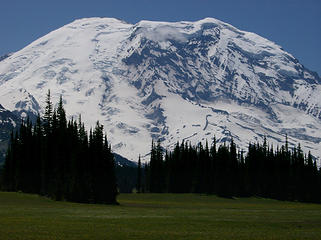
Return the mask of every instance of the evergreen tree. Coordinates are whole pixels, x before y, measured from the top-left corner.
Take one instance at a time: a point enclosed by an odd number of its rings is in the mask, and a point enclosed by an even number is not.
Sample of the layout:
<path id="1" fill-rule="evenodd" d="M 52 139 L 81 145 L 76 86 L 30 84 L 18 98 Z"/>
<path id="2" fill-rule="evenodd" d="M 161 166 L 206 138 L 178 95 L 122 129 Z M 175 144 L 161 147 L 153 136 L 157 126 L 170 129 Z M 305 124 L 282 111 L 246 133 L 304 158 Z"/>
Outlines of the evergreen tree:
<path id="1" fill-rule="evenodd" d="M 206 140 L 205 145 L 201 143 L 194 146 L 184 141 L 178 142 L 172 151 L 166 151 L 164 160 L 163 149 L 159 140 L 156 145 L 152 140 L 150 162 L 145 164 L 143 174 L 141 167 L 141 160 L 139 156 L 137 175 L 137 192 L 145 192 L 202 193 L 211 194 L 217 194 L 224 197 L 243 196 L 255 196 L 286 200 L 295 200 L 309 202 L 321 202 L 321 169 L 317 168 L 316 161 L 310 152 L 306 155 L 302 151 L 300 144 L 292 149 L 289 148 L 288 137 L 286 136 L 284 145 L 274 150 L 268 143 L 265 136 L 262 144 L 258 143 L 250 143 L 245 156 L 242 151 L 238 150 L 232 138 L 229 147 L 225 144 L 218 146 L 215 136 L 213 143 L 210 148 Z M 88 135 L 80 116 L 77 124 L 72 118 L 68 123 L 61 96 L 56 109 L 53 110 L 50 98 L 50 91 L 48 91 L 44 118 L 38 117 L 34 126 L 29 119 L 23 120 L 20 128 L 16 133 L 12 133 L 3 169 L 1 173 L 1 189 L 8 191 L 19 191 L 44 195 L 57 200 L 98 203 L 116 203 L 117 189 L 114 158 L 102 125 L 98 122 Z"/>
<path id="2" fill-rule="evenodd" d="M 46 103 L 44 117 L 44 122 L 45 134 L 48 136 L 50 133 L 52 124 L 53 106 L 51 101 L 51 97 L 50 90 L 48 90 L 46 97 Z"/>
<path id="3" fill-rule="evenodd" d="M 166 192 L 181 193 L 185 192 L 204 193 L 208 194 L 213 193 L 224 197 L 243 196 L 255 196 L 285 200 L 295 200 L 309 202 L 321 202 L 321 194 L 320 187 L 314 187 L 321 185 L 321 169 L 318 170 L 316 162 L 310 153 L 305 157 L 299 145 L 291 151 L 288 146 L 288 142 L 287 137 L 284 145 L 274 151 L 273 146 L 269 146 L 265 137 L 262 145 L 258 143 L 254 144 L 250 143 L 245 158 L 242 151 L 238 151 L 232 138 L 229 147 L 224 144 L 217 148 L 215 139 L 210 149 L 206 142 L 204 148 L 201 142 L 195 147 L 189 146 L 183 141 L 180 145 L 178 142 L 172 152 L 166 152 L 165 158 L 165 162 L 157 160 L 157 152 L 159 148 L 152 141 L 151 158 L 150 163 L 146 165 L 146 181 L 150 186 L 149 190 L 152 192 Z M 159 179 L 165 179 L 163 182 Z M 163 184 L 161 188 L 159 183 Z"/>
<path id="4" fill-rule="evenodd" d="M 8 191 L 19 191 L 31 193 L 36 193 L 48 196 L 56 200 L 64 200 L 80 202 L 107 203 L 116 204 L 117 189 L 115 173 L 114 158 L 106 137 L 103 133 L 103 126 L 97 122 L 94 132 L 90 132 L 89 141 L 88 136 L 80 117 L 78 125 L 73 119 L 67 123 L 62 97 L 60 97 L 57 109 L 52 110 L 52 105 L 50 99 L 50 91 L 48 91 L 47 98 L 47 105 L 43 122 L 39 115 L 34 126 L 29 119 L 22 121 L 20 129 L 14 134 L 12 133 L 4 167 L 1 188 Z"/>
<path id="5" fill-rule="evenodd" d="M 142 174 L 141 170 L 142 172 L 141 167 L 141 158 L 139 154 L 139 156 L 137 170 L 137 186 L 136 188 L 138 193 L 141 193 L 142 191 Z"/>

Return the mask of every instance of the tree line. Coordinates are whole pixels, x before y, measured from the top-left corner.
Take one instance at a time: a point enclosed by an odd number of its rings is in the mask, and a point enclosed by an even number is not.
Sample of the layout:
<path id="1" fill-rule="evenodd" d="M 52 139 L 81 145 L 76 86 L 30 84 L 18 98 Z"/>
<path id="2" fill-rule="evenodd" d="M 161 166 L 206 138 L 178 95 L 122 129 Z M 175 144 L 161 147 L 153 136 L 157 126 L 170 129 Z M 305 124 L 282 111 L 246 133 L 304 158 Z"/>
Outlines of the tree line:
<path id="1" fill-rule="evenodd" d="M 34 193 L 49 197 L 56 200 L 63 200 L 87 203 L 107 203 L 116 204 L 117 189 L 115 173 L 114 158 L 109 144 L 103 130 L 103 126 L 98 121 L 95 128 L 90 130 L 88 134 L 80 117 L 78 121 L 73 120 L 67 121 L 62 98 L 61 96 L 57 108 L 53 109 L 53 105 L 50 98 L 50 91 L 48 91 L 46 102 L 45 112 L 43 118 L 38 116 L 36 123 L 32 124 L 28 119 L 22 123 L 18 132 L 12 134 L 2 173 L 1 189 L 8 191 L 20 191 L 28 193 Z"/>
<path id="2" fill-rule="evenodd" d="M 152 143 L 149 162 L 143 166 L 139 157 L 137 169 L 131 168 L 116 168 L 117 172 L 119 185 L 123 192 L 131 192 L 135 185 L 137 192 L 167 193 L 197 193 L 214 194 L 225 197 L 243 197 L 254 196 L 284 200 L 312 202 L 321 202 L 321 171 L 318 167 L 310 152 L 306 156 L 299 145 L 290 150 L 286 136 L 285 144 L 275 149 L 267 143 L 265 138 L 263 143 L 250 143 L 246 154 L 242 151 L 238 150 L 233 140 L 228 144 L 217 145 L 215 137 L 213 143 L 198 144 L 193 146 L 188 142 L 178 142 L 172 151 L 164 151 L 160 141 Z M 18 131 L 12 134 L 4 166 L 0 171 L 0 188 L 7 191 L 19 191 L 47 196 L 53 199 L 87 203 L 116 203 L 117 190 L 114 157 L 101 124 L 97 122 L 95 128 L 87 132 L 81 119 L 67 121 L 62 96 L 54 109 L 50 97 L 50 91 L 48 91 L 44 116 L 39 115 L 34 125 L 30 120 L 23 121 Z"/>
<path id="3" fill-rule="evenodd" d="M 164 151 L 159 141 L 156 143 L 152 142 L 150 161 L 146 164 L 144 168 L 139 168 L 137 172 L 143 173 L 144 179 L 140 176 L 137 184 L 139 192 L 167 193 L 197 193 L 214 194 L 225 197 L 246 197 L 253 196 L 283 200 L 311 202 L 321 202 L 321 167 L 319 170 L 317 165 L 310 152 L 305 156 L 299 145 L 290 150 L 288 146 L 287 136 L 284 145 L 274 151 L 273 146 L 269 146 L 265 138 L 263 143 L 249 144 L 246 156 L 242 151 L 238 151 L 233 139 L 231 141 L 229 145 L 223 144 L 218 147 L 215 138 L 210 147 L 206 141 L 205 147 L 202 143 L 194 146 L 185 142 L 177 143 L 173 151 Z"/>

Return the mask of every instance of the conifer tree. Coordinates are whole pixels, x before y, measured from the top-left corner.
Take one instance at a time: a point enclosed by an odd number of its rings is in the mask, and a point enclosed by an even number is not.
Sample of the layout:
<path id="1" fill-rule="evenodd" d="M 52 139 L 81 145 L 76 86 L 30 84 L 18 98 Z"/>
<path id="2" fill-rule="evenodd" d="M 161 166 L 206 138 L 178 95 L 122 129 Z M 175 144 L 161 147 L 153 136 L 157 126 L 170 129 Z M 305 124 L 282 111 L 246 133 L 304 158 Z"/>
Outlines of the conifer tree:
<path id="1" fill-rule="evenodd" d="M 45 134 L 48 136 L 50 133 L 52 122 L 53 106 L 51 101 L 51 97 L 50 90 L 48 90 L 46 97 L 46 103 L 44 117 L 44 122 Z"/>
<path id="2" fill-rule="evenodd" d="M 142 192 L 142 174 L 141 170 L 142 172 L 141 167 L 141 158 L 139 154 L 139 156 L 137 170 L 137 192 L 140 193 Z"/>
<path id="3" fill-rule="evenodd" d="M 3 179 L 1 188 L 8 191 L 19 191 L 31 193 L 36 193 L 50 197 L 56 200 L 63 200 L 81 202 L 104 203 L 116 203 L 117 189 L 114 165 L 114 158 L 106 137 L 103 133 L 103 126 L 97 122 L 94 132 L 90 132 L 89 140 L 84 125 L 79 117 L 79 125 L 72 119 L 67 123 L 62 97 L 60 99 L 57 108 L 52 111 L 52 105 L 50 99 L 50 92 L 48 90 L 46 111 L 43 123 L 39 115 L 34 126 L 29 119 L 22 121 L 20 129 L 14 134 L 12 133 L 4 167 Z"/>

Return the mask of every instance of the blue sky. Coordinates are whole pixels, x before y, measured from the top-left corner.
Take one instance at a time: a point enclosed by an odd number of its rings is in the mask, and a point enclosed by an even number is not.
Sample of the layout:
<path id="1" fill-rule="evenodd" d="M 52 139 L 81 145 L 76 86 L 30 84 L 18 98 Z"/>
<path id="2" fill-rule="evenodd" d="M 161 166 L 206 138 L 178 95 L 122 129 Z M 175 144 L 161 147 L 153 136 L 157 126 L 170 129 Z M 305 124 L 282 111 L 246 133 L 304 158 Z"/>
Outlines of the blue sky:
<path id="1" fill-rule="evenodd" d="M 75 19 L 87 17 L 116 17 L 131 23 L 135 23 L 141 20 L 180 21 L 185 20 L 193 21 L 208 17 L 213 17 L 231 24 L 240 29 L 254 32 L 275 42 L 292 54 L 306 67 L 321 74 L 321 0 L 193 0 L 164 0 L 160 1 L 148 0 L 74 0 L 3 0 L 0 5 L 1 9 L 0 14 L 0 55 L 19 50 L 33 41 L 55 29 L 69 23 Z"/>

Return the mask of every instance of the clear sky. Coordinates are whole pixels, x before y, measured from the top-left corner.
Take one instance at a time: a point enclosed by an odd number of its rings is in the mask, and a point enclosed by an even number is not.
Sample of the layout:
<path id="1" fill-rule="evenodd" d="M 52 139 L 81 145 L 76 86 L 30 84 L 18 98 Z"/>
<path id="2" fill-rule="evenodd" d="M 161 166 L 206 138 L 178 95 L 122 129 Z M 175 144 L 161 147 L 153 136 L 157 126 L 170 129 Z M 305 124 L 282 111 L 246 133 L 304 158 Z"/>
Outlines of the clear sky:
<path id="1" fill-rule="evenodd" d="M 40 37 L 76 19 L 87 17 L 115 17 L 133 23 L 143 20 L 178 21 L 184 20 L 191 21 L 202 19 L 206 17 L 213 17 L 231 24 L 242 30 L 254 32 L 275 42 L 280 45 L 287 51 L 292 54 L 305 66 L 321 75 L 321 0 L 200 0 L 99 0 L 1 0 L 0 7 L 0 55 L 18 50 Z"/>

